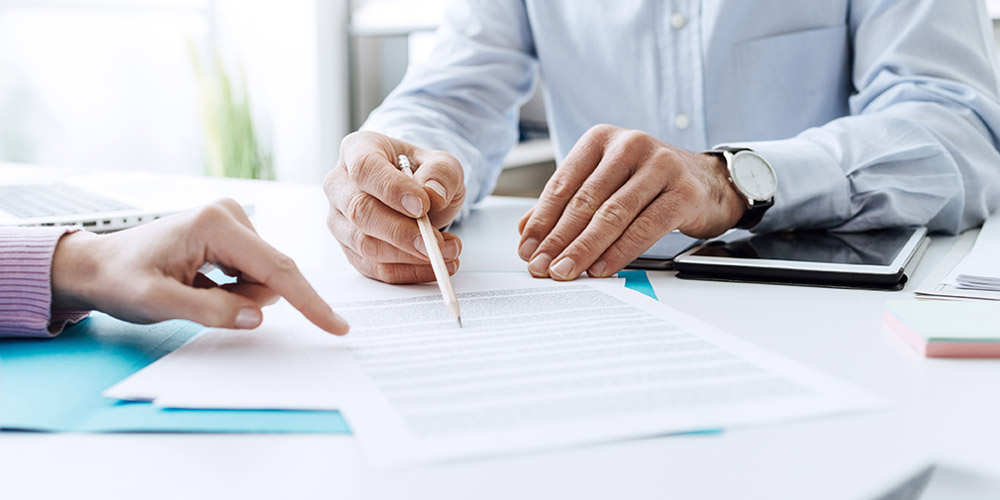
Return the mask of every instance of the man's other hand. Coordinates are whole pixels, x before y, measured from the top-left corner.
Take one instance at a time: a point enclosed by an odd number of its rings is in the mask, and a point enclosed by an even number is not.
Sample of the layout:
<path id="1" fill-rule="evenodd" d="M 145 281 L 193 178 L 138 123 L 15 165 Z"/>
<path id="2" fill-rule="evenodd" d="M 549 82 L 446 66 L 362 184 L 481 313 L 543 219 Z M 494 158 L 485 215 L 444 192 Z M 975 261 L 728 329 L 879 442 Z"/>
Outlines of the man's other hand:
<path id="1" fill-rule="evenodd" d="M 746 210 L 745 202 L 730 185 L 724 160 L 715 156 L 692 153 L 675 148 L 644 132 L 603 125 L 592 128 L 579 140 L 560 167 L 548 182 L 537 204 L 520 221 L 519 229 L 521 236 L 518 252 L 533 276 L 572 281 L 585 271 L 593 277 L 607 277 L 619 271 L 662 237 L 675 229 L 695 238 L 715 237 L 734 226 Z"/>

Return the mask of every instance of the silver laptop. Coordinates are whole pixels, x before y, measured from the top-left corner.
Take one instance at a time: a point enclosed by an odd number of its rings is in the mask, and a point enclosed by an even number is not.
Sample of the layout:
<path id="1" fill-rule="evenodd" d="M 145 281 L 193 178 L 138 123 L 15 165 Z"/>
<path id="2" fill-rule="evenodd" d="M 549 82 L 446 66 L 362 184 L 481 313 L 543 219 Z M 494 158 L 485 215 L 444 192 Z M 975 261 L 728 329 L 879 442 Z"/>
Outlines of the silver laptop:
<path id="1" fill-rule="evenodd" d="M 80 226 L 93 232 L 110 232 L 128 228 L 207 203 L 219 196 L 209 193 L 191 193 L 189 187 L 191 183 L 178 179 L 176 187 L 169 177 L 161 176 L 155 178 L 141 173 L 121 172 L 88 172 L 84 171 L 55 176 L 51 171 L 38 176 L 21 176 L 0 180 L 0 226 Z"/>

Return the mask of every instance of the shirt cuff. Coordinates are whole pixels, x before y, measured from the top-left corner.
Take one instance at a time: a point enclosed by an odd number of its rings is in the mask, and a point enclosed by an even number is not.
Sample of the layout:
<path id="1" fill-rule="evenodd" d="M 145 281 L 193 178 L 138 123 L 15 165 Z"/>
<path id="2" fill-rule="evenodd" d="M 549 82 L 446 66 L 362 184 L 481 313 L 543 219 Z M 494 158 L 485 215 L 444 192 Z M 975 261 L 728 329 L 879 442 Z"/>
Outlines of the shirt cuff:
<path id="1" fill-rule="evenodd" d="M 79 229 L 55 227 L 35 228 L 8 227 L 0 229 L 0 336 L 13 337 L 52 337 L 60 333 L 64 328 L 85 318 L 89 312 L 83 311 L 51 311 L 52 296 L 51 267 L 55 248 L 61 237 Z"/>
<path id="2" fill-rule="evenodd" d="M 754 232 L 772 232 L 797 228 L 808 229 L 830 228 L 842 224 L 850 215 L 850 188 L 847 176 L 836 159 L 820 146 L 799 136 L 791 139 L 771 141 L 728 143 L 721 145 L 726 147 L 748 148 L 765 158 L 775 171 L 777 182 L 777 191 L 774 198 L 774 205 L 766 211 L 762 221 L 753 228 Z"/>

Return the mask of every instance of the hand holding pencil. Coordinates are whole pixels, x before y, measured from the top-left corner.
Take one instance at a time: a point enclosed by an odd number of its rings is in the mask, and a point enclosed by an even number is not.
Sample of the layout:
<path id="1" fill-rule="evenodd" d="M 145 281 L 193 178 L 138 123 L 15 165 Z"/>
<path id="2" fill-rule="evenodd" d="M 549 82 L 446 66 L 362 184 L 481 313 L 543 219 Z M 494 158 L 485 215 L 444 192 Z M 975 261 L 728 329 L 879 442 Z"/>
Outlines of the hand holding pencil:
<path id="1" fill-rule="evenodd" d="M 425 247 L 433 269 L 436 280 L 441 291 L 445 304 L 449 311 L 456 320 L 460 329 L 462 326 L 460 309 L 456 295 L 452 285 L 446 264 L 429 218 L 426 214 L 416 219 Z M 400 154 L 397 159 L 400 170 L 412 178 L 413 172 L 408 157 Z"/>
<path id="2" fill-rule="evenodd" d="M 324 180 L 324 189 L 330 202 L 327 224 L 351 265 L 367 277 L 388 283 L 421 283 L 436 280 L 421 234 L 414 220 L 426 214 L 433 228 L 445 227 L 459 215 L 465 202 L 464 168 L 455 157 L 444 151 L 430 150 L 370 131 L 360 131 L 348 135 L 341 144 L 339 161 Z M 461 240 L 456 234 L 434 230 L 450 274 L 456 272 L 462 250 Z M 401 172 L 397 163 L 397 155 L 406 155 L 412 166 L 412 178 Z"/>

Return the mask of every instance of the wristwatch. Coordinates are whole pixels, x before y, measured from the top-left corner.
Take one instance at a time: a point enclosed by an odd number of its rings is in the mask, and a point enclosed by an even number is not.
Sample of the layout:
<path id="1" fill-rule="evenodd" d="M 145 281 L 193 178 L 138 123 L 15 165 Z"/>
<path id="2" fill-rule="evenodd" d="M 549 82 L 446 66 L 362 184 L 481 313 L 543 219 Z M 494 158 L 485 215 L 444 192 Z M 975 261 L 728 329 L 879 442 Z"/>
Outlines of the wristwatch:
<path id="1" fill-rule="evenodd" d="M 777 188 L 777 179 L 773 168 L 763 157 L 748 148 L 717 147 L 704 153 L 721 156 L 725 159 L 728 172 L 728 179 L 734 188 L 745 200 L 747 204 L 747 209 L 745 213 L 737 223 L 735 227 L 741 229 L 748 229 L 754 227 L 761 221 L 766 210 L 774 204 L 774 198 Z"/>

